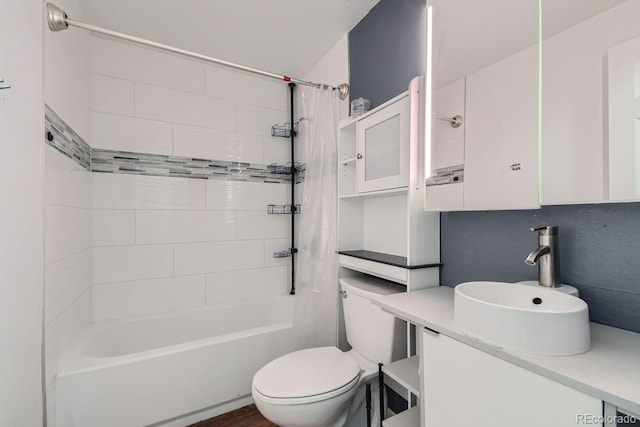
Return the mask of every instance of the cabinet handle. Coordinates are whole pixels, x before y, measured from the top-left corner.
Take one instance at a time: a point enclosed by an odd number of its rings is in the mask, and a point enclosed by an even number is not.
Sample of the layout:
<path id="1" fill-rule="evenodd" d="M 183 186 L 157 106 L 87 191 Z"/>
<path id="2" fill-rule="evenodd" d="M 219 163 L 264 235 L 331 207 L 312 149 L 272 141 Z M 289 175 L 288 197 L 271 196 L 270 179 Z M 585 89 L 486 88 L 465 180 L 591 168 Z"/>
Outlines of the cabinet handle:
<path id="1" fill-rule="evenodd" d="M 362 159 L 363 155 L 362 157 L 362 154 L 358 153 L 356 157 L 358 160 Z"/>

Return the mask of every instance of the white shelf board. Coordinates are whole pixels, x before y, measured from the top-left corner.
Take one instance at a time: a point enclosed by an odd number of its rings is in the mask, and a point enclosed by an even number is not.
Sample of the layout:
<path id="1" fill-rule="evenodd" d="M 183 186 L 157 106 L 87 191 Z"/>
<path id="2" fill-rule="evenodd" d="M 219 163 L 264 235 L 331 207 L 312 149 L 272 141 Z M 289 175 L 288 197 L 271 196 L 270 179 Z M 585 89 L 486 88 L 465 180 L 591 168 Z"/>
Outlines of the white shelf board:
<path id="1" fill-rule="evenodd" d="M 383 197 L 395 195 L 406 194 L 409 188 L 406 187 L 397 188 L 377 191 L 376 191 L 343 195 L 339 196 L 340 200 L 341 199 L 368 198 Z"/>
<path id="2" fill-rule="evenodd" d="M 385 420 L 381 423 L 383 427 L 420 427 L 420 407 L 415 406 L 411 408 Z"/>
<path id="3" fill-rule="evenodd" d="M 402 386 L 406 388 L 414 395 L 419 396 L 420 389 L 419 368 L 419 356 L 415 355 L 392 363 L 383 365 L 383 373 L 398 382 Z"/>
<path id="4" fill-rule="evenodd" d="M 408 269 L 403 268 L 368 260 L 353 257 L 340 254 L 339 257 L 339 262 L 340 266 L 353 270 L 378 277 L 405 285 L 407 284 Z"/>

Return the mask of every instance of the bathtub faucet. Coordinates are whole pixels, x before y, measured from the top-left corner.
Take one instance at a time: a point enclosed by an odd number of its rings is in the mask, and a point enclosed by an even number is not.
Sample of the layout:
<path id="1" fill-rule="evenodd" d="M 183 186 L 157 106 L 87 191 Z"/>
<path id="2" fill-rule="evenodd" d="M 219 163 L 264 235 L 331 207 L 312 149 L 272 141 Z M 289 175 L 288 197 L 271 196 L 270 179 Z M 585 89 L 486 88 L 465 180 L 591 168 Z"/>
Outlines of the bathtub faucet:
<path id="1" fill-rule="evenodd" d="M 538 232 L 538 240 L 539 246 L 530 253 L 525 260 L 525 263 L 531 266 L 538 265 L 539 275 L 539 285 L 553 288 L 562 286 L 559 279 L 558 254 L 558 243 L 557 239 L 558 233 L 558 226 L 543 226 L 545 227 L 531 228 L 529 230 Z"/>

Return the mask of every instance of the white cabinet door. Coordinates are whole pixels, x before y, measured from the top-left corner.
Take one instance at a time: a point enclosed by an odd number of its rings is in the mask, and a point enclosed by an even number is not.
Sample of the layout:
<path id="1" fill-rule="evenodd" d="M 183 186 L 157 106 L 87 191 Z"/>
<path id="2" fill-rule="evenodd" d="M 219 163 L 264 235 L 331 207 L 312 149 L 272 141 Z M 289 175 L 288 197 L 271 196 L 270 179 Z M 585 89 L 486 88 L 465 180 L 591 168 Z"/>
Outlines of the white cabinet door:
<path id="1" fill-rule="evenodd" d="M 467 76 L 465 146 L 464 210 L 530 209 L 539 207 L 538 186 L 539 180 L 538 153 L 538 52 L 537 45 Z"/>
<path id="2" fill-rule="evenodd" d="M 640 36 L 609 49 L 608 55 L 609 89 L 609 195 L 611 200 L 631 200 L 640 198 Z"/>
<path id="3" fill-rule="evenodd" d="M 427 182 L 425 197 L 425 211 L 452 211 L 464 209 L 463 200 L 464 183 L 460 178 L 464 170 L 465 108 L 465 79 L 462 78 L 435 91 L 433 95 L 433 116 L 432 127 L 430 176 Z M 463 117 L 463 124 L 455 128 L 448 120 L 456 116 Z"/>
<path id="4" fill-rule="evenodd" d="M 602 415 L 602 401 L 533 373 L 443 335 L 423 329 L 421 361 L 423 399 L 422 406 L 424 425 L 428 427 L 471 427 L 475 426 L 508 427 L 538 427 L 543 426 L 564 427 L 580 425 L 580 415 L 587 414 L 597 417 Z"/>
<path id="5" fill-rule="evenodd" d="M 358 122 L 357 147 L 357 192 L 367 192 L 407 186 L 408 181 L 409 141 L 409 124 L 410 108 L 408 96 L 365 118 Z"/>

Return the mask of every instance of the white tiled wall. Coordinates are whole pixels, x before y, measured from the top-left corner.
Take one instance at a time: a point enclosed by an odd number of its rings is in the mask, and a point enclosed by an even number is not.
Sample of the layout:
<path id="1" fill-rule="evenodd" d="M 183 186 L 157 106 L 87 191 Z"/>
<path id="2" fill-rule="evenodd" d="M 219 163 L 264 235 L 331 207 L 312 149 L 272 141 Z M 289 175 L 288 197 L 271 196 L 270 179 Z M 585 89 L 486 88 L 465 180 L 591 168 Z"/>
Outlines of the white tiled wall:
<path id="1" fill-rule="evenodd" d="M 100 112 L 93 112 L 92 119 L 92 134 L 94 147 L 124 151 L 145 152 L 167 155 L 172 154 L 172 124 L 154 120 L 150 120 L 104 113 Z"/>
<path id="2" fill-rule="evenodd" d="M 60 354 L 69 340 L 91 321 L 91 244 L 91 173 L 51 147 L 45 146 L 45 362 L 47 405 L 47 422 L 50 427 L 55 426 L 55 415 L 53 411 L 55 400 L 55 382 Z M 45 55 L 44 78 L 44 101 L 75 131 L 91 145 L 91 99 L 92 93 L 91 70 L 91 35 L 84 31 L 51 32 L 47 28 L 44 32 Z M 57 0 L 56 4 L 81 21 L 83 16 L 81 0 Z M 102 99 L 102 104 L 110 108 L 109 99 Z"/>
<path id="3" fill-rule="evenodd" d="M 288 155 L 287 142 L 282 139 L 275 139 L 270 136 L 271 125 L 288 121 L 288 89 L 286 84 L 266 78 L 216 66 L 117 41 L 94 37 L 92 45 L 93 66 L 92 93 L 93 99 L 92 110 L 92 146 L 98 148 L 205 158 L 209 159 L 261 163 L 284 162 Z"/>
<path id="4" fill-rule="evenodd" d="M 57 372 L 59 357 L 66 345 L 91 319 L 92 247 L 91 196 L 91 173 L 49 146 L 45 146 L 45 368 L 47 389 L 48 425 L 55 425 L 55 415 L 51 412 L 55 398 L 55 386 L 54 379 Z"/>
<path id="5" fill-rule="evenodd" d="M 93 319 L 98 320 L 135 316 L 286 293 L 289 281 L 288 270 L 290 259 L 274 259 L 272 252 L 289 249 L 290 224 L 288 215 L 266 215 L 267 204 L 288 204 L 290 187 L 283 184 L 105 174 L 97 173 L 93 177 L 92 199 L 93 215 Z M 289 141 L 270 137 L 271 125 L 288 121 L 288 87 L 282 83 L 116 41 L 93 38 L 93 122 L 92 135 L 93 147 L 98 148 L 263 164 L 286 163 L 289 159 Z"/>
<path id="6" fill-rule="evenodd" d="M 289 259 L 274 259 L 272 253 L 289 248 L 290 223 L 287 215 L 267 215 L 266 203 L 286 203 L 288 186 L 281 184 L 210 180 L 204 181 L 181 178 L 150 177 L 129 175 L 95 174 L 93 178 L 93 314 L 95 320 L 141 315 L 231 301 L 286 293 L 288 284 L 287 267 Z"/>

